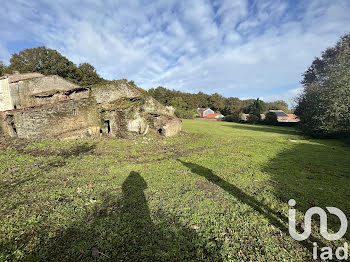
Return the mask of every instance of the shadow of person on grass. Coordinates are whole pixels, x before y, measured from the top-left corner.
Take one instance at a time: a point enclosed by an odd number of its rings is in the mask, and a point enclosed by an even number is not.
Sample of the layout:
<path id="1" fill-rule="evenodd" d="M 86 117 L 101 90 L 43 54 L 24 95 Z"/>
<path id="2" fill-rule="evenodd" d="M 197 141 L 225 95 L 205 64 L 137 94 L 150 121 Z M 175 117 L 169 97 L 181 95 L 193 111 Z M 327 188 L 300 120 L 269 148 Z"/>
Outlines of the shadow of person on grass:
<path id="1" fill-rule="evenodd" d="M 268 206 L 260 202 L 253 197 L 247 194 L 240 189 L 234 185 L 229 183 L 215 174 L 214 174 L 212 170 L 197 164 L 183 161 L 179 159 L 176 160 L 180 163 L 191 170 L 191 172 L 201 176 L 205 178 L 210 182 L 217 185 L 228 193 L 244 203 L 248 205 L 261 214 L 269 221 L 269 223 L 278 228 L 287 235 L 289 235 L 289 232 L 287 224 L 288 223 L 288 219 L 280 213 L 274 210 Z M 301 242 L 301 244 L 311 252 L 313 247 L 313 242 L 317 242 L 319 245 L 325 246 L 322 241 L 312 236 L 307 240 Z M 302 232 L 303 232 L 302 228 L 300 227 L 297 229 Z"/>
<path id="2" fill-rule="evenodd" d="M 99 261 L 223 261 L 220 252 L 222 243 L 218 241 L 212 242 L 206 238 L 200 237 L 195 230 L 183 225 L 176 217 L 165 213 L 160 208 L 153 213 L 155 217 L 153 222 L 144 191 L 147 187 L 147 183 L 138 172 L 131 171 L 122 186 L 122 197 L 118 198 L 110 192 L 101 196 L 102 204 L 95 206 L 92 211 L 87 212 L 83 219 L 76 221 L 58 235 L 48 240 L 43 239 L 43 244 L 34 252 L 25 258 L 26 260 L 33 261 L 43 260 L 48 261 L 66 261 L 89 260 L 96 257 Z"/>

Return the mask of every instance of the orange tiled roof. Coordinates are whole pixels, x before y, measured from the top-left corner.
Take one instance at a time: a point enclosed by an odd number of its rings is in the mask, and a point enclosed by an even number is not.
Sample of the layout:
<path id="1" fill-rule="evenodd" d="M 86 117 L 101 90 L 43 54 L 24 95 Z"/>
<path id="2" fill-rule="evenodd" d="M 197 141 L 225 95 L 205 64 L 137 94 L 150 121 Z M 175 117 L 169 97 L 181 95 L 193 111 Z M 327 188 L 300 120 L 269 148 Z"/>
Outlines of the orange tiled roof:
<path id="1" fill-rule="evenodd" d="M 203 117 L 208 118 L 214 118 L 220 114 L 217 113 L 213 113 L 215 114 L 208 114 L 205 116 Z"/>

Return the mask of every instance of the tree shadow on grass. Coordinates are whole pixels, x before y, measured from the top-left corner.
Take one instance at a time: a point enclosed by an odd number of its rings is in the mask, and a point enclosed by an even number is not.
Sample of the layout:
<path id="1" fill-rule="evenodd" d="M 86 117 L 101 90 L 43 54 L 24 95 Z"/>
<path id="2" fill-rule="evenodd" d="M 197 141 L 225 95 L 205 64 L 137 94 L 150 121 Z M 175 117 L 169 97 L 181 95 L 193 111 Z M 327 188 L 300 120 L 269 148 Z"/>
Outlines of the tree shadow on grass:
<path id="1" fill-rule="evenodd" d="M 191 170 L 191 172 L 201 176 L 205 178 L 210 182 L 217 185 L 228 193 L 252 208 L 264 216 L 269 222 L 271 224 L 278 228 L 287 235 L 289 235 L 288 224 L 287 226 L 288 220 L 285 216 L 266 205 L 260 202 L 253 197 L 247 194 L 237 187 L 229 183 L 218 176 L 210 169 L 194 163 L 184 161 L 177 159 L 179 162 Z M 302 241 L 301 244 L 311 252 L 313 247 L 313 242 L 316 242 L 320 245 L 324 246 L 323 242 L 319 239 L 311 235 L 308 240 Z M 298 230 L 303 230 L 299 225 Z"/>
<path id="2" fill-rule="evenodd" d="M 225 125 L 223 126 L 229 127 L 240 130 L 245 131 L 252 131 L 263 132 L 276 133 L 286 135 L 298 135 L 300 134 L 296 129 L 295 127 L 288 127 L 274 126 L 260 125 L 240 124 L 237 124 L 233 125 Z"/>
<path id="3" fill-rule="evenodd" d="M 148 185 L 138 172 L 131 172 L 122 185 L 122 198 L 115 196 L 110 192 L 101 196 L 102 204 L 96 206 L 81 219 L 73 223 L 54 237 L 48 240 L 41 235 L 43 244 L 24 258 L 28 261 L 68 261 L 89 260 L 94 257 L 101 261 L 222 261 L 220 253 L 221 243 L 212 243 L 207 239 L 200 237 L 195 230 L 183 226 L 176 217 L 165 215 L 161 210 L 156 213 L 157 224 L 153 222 L 144 191 Z"/>
<path id="4" fill-rule="evenodd" d="M 340 140 L 318 140 L 317 143 L 310 143 L 298 142 L 290 149 L 281 152 L 267 163 L 263 170 L 270 175 L 274 185 L 274 193 L 281 201 L 286 202 L 290 199 L 295 199 L 297 204 L 296 207 L 303 215 L 310 208 L 316 206 L 323 208 L 330 207 L 336 207 L 343 211 L 349 220 L 350 216 L 350 209 L 349 205 L 350 199 L 350 145 L 342 144 Z M 328 220 L 327 224 L 328 228 L 335 232 L 339 231 L 340 221 L 336 216 L 328 214 Z M 349 229 L 344 238 L 350 241 Z M 315 222 L 316 226 L 319 222 L 318 217 Z M 314 230 L 319 230 L 318 225 Z M 298 221 L 300 224 L 304 221 Z"/>

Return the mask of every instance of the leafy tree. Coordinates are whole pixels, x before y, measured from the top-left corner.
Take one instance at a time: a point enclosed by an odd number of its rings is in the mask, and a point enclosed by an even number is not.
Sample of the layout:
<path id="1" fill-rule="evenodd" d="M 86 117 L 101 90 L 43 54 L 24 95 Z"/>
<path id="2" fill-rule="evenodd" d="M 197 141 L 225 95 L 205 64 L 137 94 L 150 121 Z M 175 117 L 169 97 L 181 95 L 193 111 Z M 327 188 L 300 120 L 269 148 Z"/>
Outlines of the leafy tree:
<path id="1" fill-rule="evenodd" d="M 230 115 L 235 114 L 241 110 L 242 103 L 241 102 L 238 97 L 230 97 L 225 100 L 225 104 L 224 109 L 220 112 L 224 115 Z"/>
<path id="2" fill-rule="evenodd" d="M 263 113 L 267 110 L 267 106 L 266 103 L 261 100 L 258 97 L 251 106 L 249 114 L 251 114 L 257 116 L 259 120 L 261 117 L 260 113 L 261 114 Z"/>
<path id="3" fill-rule="evenodd" d="M 350 33 L 342 37 L 335 47 L 328 48 L 322 53 L 321 58 L 316 58 L 308 70 L 304 74 L 304 78 L 302 82 L 304 89 L 303 93 L 297 99 L 298 104 L 295 112 L 300 118 L 299 128 L 305 133 L 313 136 L 324 137 L 350 136 Z"/>
<path id="4" fill-rule="evenodd" d="M 18 71 L 21 73 L 32 72 L 36 72 L 41 73 L 45 75 L 58 75 L 71 81 L 81 85 L 89 85 L 97 83 L 103 80 L 96 72 L 94 67 L 87 63 L 80 64 L 78 68 L 73 62 L 72 62 L 55 50 L 47 48 L 43 46 L 41 47 L 25 49 L 21 51 L 17 54 L 12 54 L 9 65 L 8 70 L 13 71 Z"/>
<path id="5" fill-rule="evenodd" d="M 100 82 L 101 82 L 102 78 L 96 73 L 96 71 L 94 67 L 88 63 L 83 63 L 78 66 L 77 73 L 78 79 L 76 79 L 80 84 L 84 86 L 96 84 Z"/>
<path id="6" fill-rule="evenodd" d="M 251 124 L 256 124 L 259 120 L 261 118 L 253 114 L 250 114 L 248 117 L 247 122 Z"/>
<path id="7" fill-rule="evenodd" d="M 268 108 L 268 110 L 282 110 L 286 113 L 290 113 L 290 111 L 288 107 L 288 105 L 285 101 L 281 100 L 276 100 L 278 101 L 270 102 L 266 103 L 266 104 Z"/>
<path id="8" fill-rule="evenodd" d="M 237 123 L 241 121 L 241 113 L 239 112 L 235 112 L 229 115 L 226 115 L 223 119 L 223 121 L 231 122 L 235 122 Z"/>
<path id="9" fill-rule="evenodd" d="M 184 102 L 182 97 L 178 96 L 176 97 L 171 98 L 170 102 L 169 100 L 169 105 L 173 106 L 175 108 L 181 108 L 186 109 L 187 105 L 188 104 Z"/>
<path id="10" fill-rule="evenodd" d="M 209 97 L 209 95 L 202 92 L 198 92 L 196 96 L 198 102 L 197 103 L 197 107 L 201 108 L 205 108 L 209 107 L 209 103 L 208 103 L 210 95 Z"/>
<path id="11" fill-rule="evenodd" d="M 216 93 L 215 93 L 209 97 L 208 104 L 211 109 L 215 111 L 220 111 L 224 109 L 225 105 L 225 98 L 222 96 Z"/>
<path id="12" fill-rule="evenodd" d="M 224 120 L 237 122 L 241 121 L 240 116 L 241 112 L 250 113 L 251 109 L 257 104 L 259 111 L 263 111 L 267 110 L 267 105 L 262 101 L 258 99 L 258 105 L 255 99 L 241 100 L 236 97 L 232 97 L 226 98 L 218 94 L 209 95 L 199 91 L 197 94 L 188 93 L 172 90 L 159 86 L 160 87 L 148 89 L 147 93 L 158 101 L 163 105 L 172 106 L 175 108 L 175 113 L 178 117 L 187 118 L 192 118 L 197 115 L 196 110 L 198 108 L 210 107 L 210 108 L 227 116 Z M 275 104 L 281 103 L 279 100 Z"/>
<path id="13" fill-rule="evenodd" d="M 277 118 L 277 114 L 274 112 L 268 112 L 265 117 L 264 123 L 267 125 L 277 125 L 278 121 Z"/>
<path id="14" fill-rule="evenodd" d="M 3 62 L 3 61 L 0 60 L 0 76 L 3 76 L 6 70 L 6 66 Z"/>
<path id="15" fill-rule="evenodd" d="M 174 113 L 176 117 L 181 118 L 187 119 L 191 119 L 195 118 L 197 114 L 196 110 L 192 109 L 193 110 L 187 110 L 180 108 L 178 109 L 176 109 Z"/>

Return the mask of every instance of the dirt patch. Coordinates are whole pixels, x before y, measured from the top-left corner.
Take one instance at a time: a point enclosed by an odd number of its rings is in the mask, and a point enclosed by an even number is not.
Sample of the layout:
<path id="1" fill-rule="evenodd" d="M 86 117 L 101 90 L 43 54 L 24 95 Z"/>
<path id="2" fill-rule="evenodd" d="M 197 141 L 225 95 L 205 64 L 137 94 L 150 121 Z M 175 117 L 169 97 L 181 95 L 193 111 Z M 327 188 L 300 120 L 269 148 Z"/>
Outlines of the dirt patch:
<path id="1" fill-rule="evenodd" d="M 201 190 L 206 198 L 213 199 L 217 199 L 221 198 L 221 194 L 219 190 L 218 186 L 215 185 L 205 181 L 199 180 L 198 179 L 195 183 L 197 189 Z"/>
<path id="2" fill-rule="evenodd" d="M 3 151 L 10 150 L 14 150 L 19 151 L 24 149 L 30 142 L 26 140 L 22 139 L 13 138 L 5 137 L 1 135 L 0 136 L 0 150 Z"/>
<path id="3" fill-rule="evenodd" d="M 23 153 L 29 154 L 35 157 L 57 156 L 61 156 L 65 158 L 67 158 L 73 156 L 78 156 L 82 154 L 94 154 L 95 149 L 97 144 L 81 143 L 68 148 L 50 147 L 44 147 L 29 149 L 25 149 Z"/>

